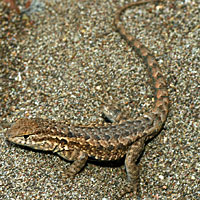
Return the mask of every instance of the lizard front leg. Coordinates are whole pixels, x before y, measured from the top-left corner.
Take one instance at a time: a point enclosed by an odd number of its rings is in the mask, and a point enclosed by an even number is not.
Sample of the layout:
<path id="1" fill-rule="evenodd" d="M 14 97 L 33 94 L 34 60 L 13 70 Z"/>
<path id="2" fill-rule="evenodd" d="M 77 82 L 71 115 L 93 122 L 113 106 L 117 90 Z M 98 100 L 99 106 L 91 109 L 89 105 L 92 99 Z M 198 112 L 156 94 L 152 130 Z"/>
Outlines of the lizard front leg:
<path id="1" fill-rule="evenodd" d="M 66 170 L 64 174 L 62 175 L 66 178 L 75 176 L 85 165 L 87 161 L 88 157 L 89 156 L 85 153 L 81 151 L 79 151 L 75 149 L 76 150 L 71 151 L 67 150 L 62 150 L 64 151 L 57 152 L 58 155 L 65 159 L 69 161 L 74 161 Z"/>

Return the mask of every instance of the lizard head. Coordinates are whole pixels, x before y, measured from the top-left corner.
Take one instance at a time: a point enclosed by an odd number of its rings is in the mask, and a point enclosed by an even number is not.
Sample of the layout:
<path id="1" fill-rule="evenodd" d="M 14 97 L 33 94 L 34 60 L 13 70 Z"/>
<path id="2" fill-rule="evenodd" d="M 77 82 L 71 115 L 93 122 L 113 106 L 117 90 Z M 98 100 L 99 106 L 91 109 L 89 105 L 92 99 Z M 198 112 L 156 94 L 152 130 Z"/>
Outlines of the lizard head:
<path id="1" fill-rule="evenodd" d="M 6 139 L 11 142 L 20 145 L 29 147 L 34 149 L 41 150 L 47 150 L 45 151 L 51 150 L 55 148 L 56 142 L 52 142 L 51 139 L 50 134 L 52 134 L 51 131 L 48 131 L 48 128 L 45 128 L 45 120 L 37 119 L 30 119 L 24 118 L 26 119 L 20 119 L 14 123 L 11 127 L 5 134 Z M 46 130 L 46 131 L 43 130 L 47 129 Z"/>

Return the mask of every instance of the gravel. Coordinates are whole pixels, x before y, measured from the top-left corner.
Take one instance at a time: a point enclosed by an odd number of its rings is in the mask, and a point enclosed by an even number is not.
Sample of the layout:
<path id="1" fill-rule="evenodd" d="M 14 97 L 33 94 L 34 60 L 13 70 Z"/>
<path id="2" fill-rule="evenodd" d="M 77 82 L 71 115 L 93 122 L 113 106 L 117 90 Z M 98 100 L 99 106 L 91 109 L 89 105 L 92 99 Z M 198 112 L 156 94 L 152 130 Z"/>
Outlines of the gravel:
<path id="1" fill-rule="evenodd" d="M 103 1 L 38 0 L 21 17 L 10 11 L 1 0 L 0 5 L 0 127 L 0 199 L 21 199 L 93 199 L 110 200 L 126 182 L 126 176 L 123 161 L 121 166 L 97 164 L 88 162 L 85 168 L 73 179 L 62 180 L 62 173 L 69 163 L 52 154 L 34 151 L 11 144 L 5 141 L 4 134 L 8 127 L 19 118 L 26 117 L 39 117 L 57 120 L 64 120 L 74 124 L 80 124 L 103 123 L 101 105 L 117 106 L 124 113 L 128 113 L 128 117 L 137 117 L 150 110 L 152 106 L 153 94 L 147 73 L 142 62 L 115 30 L 112 23 L 117 8 L 131 1 L 101 0 Z M 199 5 L 197 0 L 164 1 L 158 4 L 149 4 L 129 9 L 125 13 L 122 18 L 126 28 L 150 49 L 158 60 L 169 85 L 170 103 L 170 112 L 164 128 L 156 138 L 148 143 L 140 160 L 141 170 L 141 199 L 200 199 L 199 182 L 199 126 L 200 100 L 199 33 L 200 29 L 199 22 Z M 24 8 L 25 2 L 18 1 L 20 8 Z M 122 199 L 130 199 L 128 195 Z"/>

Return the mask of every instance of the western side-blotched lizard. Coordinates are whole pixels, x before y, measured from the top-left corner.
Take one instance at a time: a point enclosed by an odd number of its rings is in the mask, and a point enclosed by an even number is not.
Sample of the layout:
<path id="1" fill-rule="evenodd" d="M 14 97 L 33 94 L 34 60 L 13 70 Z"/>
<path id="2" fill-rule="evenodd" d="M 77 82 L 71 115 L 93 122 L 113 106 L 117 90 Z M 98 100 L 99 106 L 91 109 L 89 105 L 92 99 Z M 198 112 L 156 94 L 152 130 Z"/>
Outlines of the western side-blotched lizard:
<path id="1" fill-rule="evenodd" d="M 123 11 L 132 6 L 152 2 L 151 0 L 131 3 L 123 7 L 116 12 L 114 23 L 117 30 L 120 34 L 136 52 L 142 59 L 145 63 L 153 84 L 155 101 L 153 109 L 149 113 L 145 114 L 141 117 L 134 120 L 129 120 L 115 125 L 105 126 L 75 126 L 59 122 L 46 120 L 37 118 L 33 119 L 20 119 L 5 133 L 5 137 L 10 141 L 17 144 L 44 151 L 52 151 L 67 160 L 74 161 L 68 168 L 65 173 L 65 177 L 73 176 L 79 172 L 84 166 L 88 158 L 92 158 L 103 161 L 111 161 L 120 159 L 125 157 L 125 164 L 129 185 L 120 192 L 120 196 L 122 196 L 126 193 L 131 192 L 137 193 L 137 191 L 139 180 L 139 170 L 136 162 L 145 146 L 145 142 L 158 134 L 167 118 L 169 102 L 167 87 L 166 82 L 162 74 L 157 62 L 154 57 L 142 43 L 127 33 L 124 27 L 120 22 L 120 17 Z"/>

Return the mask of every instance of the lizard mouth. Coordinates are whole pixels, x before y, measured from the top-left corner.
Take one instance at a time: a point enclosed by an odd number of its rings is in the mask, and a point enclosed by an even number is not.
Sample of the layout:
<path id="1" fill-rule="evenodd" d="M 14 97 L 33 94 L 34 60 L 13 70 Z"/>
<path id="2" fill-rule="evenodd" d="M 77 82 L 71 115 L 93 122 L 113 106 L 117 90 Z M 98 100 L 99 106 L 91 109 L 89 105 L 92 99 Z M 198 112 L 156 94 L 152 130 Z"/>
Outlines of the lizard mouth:
<path id="1" fill-rule="evenodd" d="M 10 142 L 21 145 L 25 145 L 26 143 L 27 137 L 23 136 L 13 136 L 12 134 L 8 133 L 6 133 L 5 136 L 6 136 L 6 140 L 8 140 Z"/>

